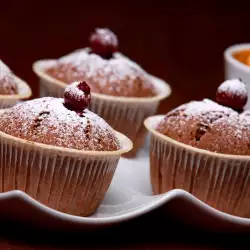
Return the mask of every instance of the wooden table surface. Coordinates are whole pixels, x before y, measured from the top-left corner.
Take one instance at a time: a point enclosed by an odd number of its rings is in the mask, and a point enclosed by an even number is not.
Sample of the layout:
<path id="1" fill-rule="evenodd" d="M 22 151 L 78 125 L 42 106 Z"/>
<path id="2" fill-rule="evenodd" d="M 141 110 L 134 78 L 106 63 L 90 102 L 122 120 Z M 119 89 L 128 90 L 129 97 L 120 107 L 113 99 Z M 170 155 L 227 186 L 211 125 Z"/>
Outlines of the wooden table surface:
<path id="1" fill-rule="evenodd" d="M 109 27 L 117 33 L 121 42 L 121 51 L 142 65 L 145 69 L 169 82 L 173 90 L 172 96 L 161 104 L 159 112 L 163 113 L 185 102 L 206 97 L 213 99 L 217 85 L 223 80 L 223 50 L 232 44 L 250 41 L 249 22 L 250 1 L 156 1 L 145 1 L 141 4 L 135 0 L 77 1 L 44 1 L 22 0 L 15 1 L 1 0 L 0 31 L 0 58 L 10 66 L 14 72 L 29 83 L 33 91 L 33 98 L 39 96 L 37 79 L 30 67 L 34 61 L 43 58 L 53 58 L 61 56 L 75 49 L 86 46 L 89 33 L 96 27 Z M 242 236 L 213 234 L 196 230 L 181 224 L 172 219 L 168 221 L 162 221 L 160 214 L 156 213 L 146 220 L 144 217 L 108 230 L 91 233 L 61 233 L 36 230 L 6 222 L 0 222 L 0 249 L 127 249 L 214 249 L 244 249 L 250 249 L 250 245 L 247 238 Z"/>

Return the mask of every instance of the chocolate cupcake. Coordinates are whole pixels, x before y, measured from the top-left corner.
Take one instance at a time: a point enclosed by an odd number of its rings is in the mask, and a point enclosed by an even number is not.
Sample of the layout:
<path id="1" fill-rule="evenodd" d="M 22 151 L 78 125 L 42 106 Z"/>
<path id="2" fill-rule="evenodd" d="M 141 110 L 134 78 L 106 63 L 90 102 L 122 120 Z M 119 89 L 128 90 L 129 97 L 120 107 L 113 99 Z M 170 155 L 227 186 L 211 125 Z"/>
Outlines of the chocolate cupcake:
<path id="1" fill-rule="evenodd" d="M 19 78 L 10 70 L 8 66 L 3 63 L 4 62 L 0 60 L 0 109 L 8 108 L 14 105 L 20 100 L 28 98 L 31 96 L 31 90 L 29 86 L 24 81 Z"/>
<path id="2" fill-rule="evenodd" d="M 170 93 L 170 87 L 163 81 L 147 73 L 137 64 L 118 52 L 118 40 L 114 33 L 107 29 L 96 29 L 90 38 L 90 47 L 78 50 L 65 56 L 56 60 L 42 60 L 34 63 L 33 69 L 39 77 L 41 82 L 42 96 L 62 96 L 64 89 L 69 82 L 83 80 L 88 82 L 92 90 L 92 101 L 90 107 L 91 110 L 104 118 L 112 127 L 128 136 L 134 143 L 134 147 L 130 155 L 135 155 L 136 151 L 142 144 L 146 132 L 143 125 L 143 120 L 147 117 L 155 113 L 161 100 L 167 97 Z"/>
<path id="3" fill-rule="evenodd" d="M 0 125 L 1 157 L 0 170 L 2 183 L 0 186 L 1 192 L 13 190 L 21 190 L 43 204 L 56 210 L 75 215 L 86 216 L 95 212 L 103 198 L 110 184 L 121 154 L 129 151 L 132 147 L 131 141 L 121 134 L 115 131 L 100 117 L 87 109 L 90 99 L 90 89 L 85 82 L 78 82 L 66 87 L 64 99 L 51 97 L 46 97 L 24 102 L 17 105 L 0 113 Z"/>
<path id="4" fill-rule="evenodd" d="M 154 194 L 158 194 L 166 192 L 172 189 L 184 189 L 209 205 L 224 212 L 239 216 L 246 217 L 250 217 L 250 182 L 249 178 L 250 168 L 250 120 L 249 112 L 240 113 L 234 110 L 241 110 L 247 101 L 247 91 L 245 85 L 237 79 L 233 79 L 222 84 L 219 88 L 217 94 L 217 100 L 219 104 L 213 101 L 206 99 L 202 101 L 194 101 L 180 106 L 164 116 L 151 117 L 146 120 L 145 124 L 151 135 L 150 163 L 151 173 L 151 181 Z M 225 85 L 231 86 L 228 89 Z"/>

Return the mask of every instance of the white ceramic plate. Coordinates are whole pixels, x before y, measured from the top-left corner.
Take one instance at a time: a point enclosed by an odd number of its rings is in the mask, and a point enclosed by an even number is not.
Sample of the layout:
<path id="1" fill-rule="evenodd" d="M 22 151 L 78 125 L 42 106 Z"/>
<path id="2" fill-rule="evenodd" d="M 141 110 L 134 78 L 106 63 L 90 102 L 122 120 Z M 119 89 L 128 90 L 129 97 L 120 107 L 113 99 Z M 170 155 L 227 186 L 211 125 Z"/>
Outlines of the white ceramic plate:
<path id="1" fill-rule="evenodd" d="M 156 196 L 152 195 L 149 177 L 148 139 L 145 148 L 140 151 L 137 159 L 122 159 L 120 162 L 112 183 L 100 207 L 96 213 L 89 217 L 80 217 L 68 215 L 51 209 L 37 202 L 22 192 L 16 191 L 0 194 L 0 216 L 6 219 L 19 220 L 39 226 L 70 230 L 72 229 L 79 230 L 93 230 L 130 220 L 161 207 L 161 211 L 162 216 L 167 216 L 172 213 L 186 222 L 200 227 L 223 231 L 239 231 L 250 232 L 250 220 L 229 215 L 216 210 L 203 203 L 188 193 L 182 190 L 174 190 L 165 194 Z"/>

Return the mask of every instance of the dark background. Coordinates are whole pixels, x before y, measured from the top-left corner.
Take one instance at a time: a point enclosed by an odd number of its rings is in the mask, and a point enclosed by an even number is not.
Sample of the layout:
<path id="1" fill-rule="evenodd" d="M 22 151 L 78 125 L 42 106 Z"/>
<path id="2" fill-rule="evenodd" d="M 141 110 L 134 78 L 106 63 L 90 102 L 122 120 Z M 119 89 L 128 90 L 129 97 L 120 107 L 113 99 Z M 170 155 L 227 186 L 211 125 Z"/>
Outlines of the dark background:
<path id="1" fill-rule="evenodd" d="M 34 97 L 38 97 L 38 81 L 31 69 L 32 63 L 38 59 L 59 57 L 81 47 L 88 45 L 88 36 L 95 27 L 108 27 L 116 33 L 120 41 L 120 50 L 125 54 L 140 64 L 149 72 L 164 79 L 172 86 L 173 92 L 170 98 L 163 102 L 160 108 L 160 112 L 164 112 L 187 101 L 206 97 L 214 98 L 216 88 L 223 80 L 223 50 L 234 43 L 250 42 L 250 20 L 249 15 L 250 5 L 249 1 L 156 1 L 135 1 L 130 0 L 102 1 L 65 1 L 1 0 L 0 9 L 0 35 L 1 41 L 0 58 L 12 68 L 14 72 L 27 81 L 33 89 Z"/>
<path id="2" fill-rule="evenodd" d="M 176 0 L 168 1 L 145 1 L 141 2 L 128 0 L 104 1 L 72 1 L 0 0 L 0 58 L 12 68 L 14 72 L 29 83 L 34 93 L 33 97 L 38 97 L 38 81 L 31 68 L 33 62 L 38 59 L 59 57 L 76 49 L 87 46 L 89 33 L 96 27 L 108 27 L 116 33 L 120 41 L 120 51 L 143 66 L 147 71 L 164 79 L 172 86 L 173 93 L 170 98 L 161 104 L 160 112 L 165 112 L 187 101 L 206 97 L 213 98 L 217 87 L 223 80 L 223 50 L 234 43 L 250 42 L 250 1 L 180 1 Z M 167 225 L 166 230 L 162 231 L 158 229 L 159 216 L 152 216 L 149 223 L 143 218 L 121 226 L 114 230 L 100 233 L 102 238 L 96 241 L 95 248 L 101 249 L 105 246 L 108 249 L 170 249 L 228 249 L 230 246 L 235 249 L 240 249 L 239 243 L 233 244 L 229 243 L 227 239 L 237 239 L 237 236 L 227 236 L 222 239 L 219 235 L 216 241 L 213 237 L 205 232 L 203 238 L 197 232 L 181 226 L 175 222 L 162 224 Z M 62 243 L 64 236 L 58 235 L 58 240 L 61 244 L 54 248 L 52 243 L 54 234 L 47 238 L 44 233 L 39 233 L 33 236 L 32 231 L 21 230 L 21 234 L 17 232 L 13 235 L 13 226 L 1 226 L 0 235 L 0 249 L 59 249 L 64 248 L 73 249 L 72 242 Z M 77 237 L 80 245 L 85 243 L 84 238 Z M 94 246 L 88 240 L 87 247 Z M 219 246 L 214 242 L 219 241 Z M 44 246 L 40 246 L 43 242 Z"/>

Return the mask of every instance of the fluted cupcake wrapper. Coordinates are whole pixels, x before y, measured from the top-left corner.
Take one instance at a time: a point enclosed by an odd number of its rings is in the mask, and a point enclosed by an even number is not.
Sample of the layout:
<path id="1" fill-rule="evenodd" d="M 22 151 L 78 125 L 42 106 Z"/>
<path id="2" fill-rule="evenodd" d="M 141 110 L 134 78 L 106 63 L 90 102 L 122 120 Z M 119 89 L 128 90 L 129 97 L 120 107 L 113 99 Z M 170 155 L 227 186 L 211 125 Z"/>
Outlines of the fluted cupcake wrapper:
<path id="1" fill-rule="evenodd" d="M 32 92 L 30 88 L 27 83 L 22 80 L 19 78 L 15 76 L 16 80 L 17 80 L 18 84 L 19 93 L 14 95 L 1 95 L 0 93 L 0 109 L 4 109 L 9 108 L 15 105 L 21 100 L 29 98 L 31 96 Z"/>
<path id="2" fill-rule="evenodd" d="M 19 100 L 15 99 L 9 99 L 11 100 L 6 99 L 2 99 L 2 101 L 0 98 L 0 109 L 4 109 L 12 107 L 17 104 Z"/>
<path id="3" fill-rule="evenodd" d="M 42 79 L 40 79 L 40 97 L 48 97 L 46 96 L 54 97 L 63 98 L 64 94 L 64 91 L 66 86 L 62 86 L 54 85 L 47 81 Z"/>
<path id="4" fill-rule="evenodd" d="M 131 149 L 132 145 L 130 141 L 124 136 L 118 133 L 118 137 L 123 145 L 121 150 L 110 152 L 86 152 L 78 150 L 73 150 L 55 147 L 37 143 L 33 143 L 10 136 L 0 132 L 0 192 L 5 192 L 13 190 L 19 190 L 23 191 L 38 201 L 47 206 L 56 210 L 74 215 L 85 216 L 89 215 L 95 212 L 103 198 L 111 182 L 121 154 Z"/>
<path id="5" fill-rule="evenodd" d="M 214 153 L 204 150 L 197 149 L 187 145 L 178 142 L 161 134 L 154 130 L 155 126 L 163 116 L 157 116 L 146 119 L 145 124 L 151 133 L 150 158 L 150 167 L 151 181 L 154 195 L 166 192 L 173 189 L 182 189 L 188 191 L 202 201 L 219 210 L 230 214 L 245 217 L 250 217 L 250 156 L 239 156 L 225 155 Z"/>
<path id="6" fill-rule="evenodd" d="M 144 143 L 145 136 L 147 132 L 143 124 L 143 122 L 147 117 L 152 115 L 156 112 L 159 102 L 149 103 L 151 104 L 142 103 L 116 102 L 103 99 L 104 100 L 97 98 L 93 97 L 91 102 L 90 109 L 91 110 L 96 113 L 100 116 L 104 118 L 114 129 L 128 136 L 133 142 L 133 148 L 130 152 L 125 155 L 127 157 L 131 157 L 135 156 L 138 150 Z"/>
<path id="7" fill-rule="evenodd" d="M 171 91 L 170 87 L 163 81 L 153 76 L 150 76 L 155 84 L 158 94 L 157 96 L 145 98 L 131 98 L 110 96 L 96 93 L 92 93 L 92 100 L 89 109 L 100 116 L 110 124 L 113 128 L 129 137 L 133 142 L 133 149 L 128 153 L 123 156 L 131 157 L 135 156 L 138 149 L 143 145 L 145 136 L 147 131 L 143 125 L 145 118 L 154 114 L 156 111 L 161 100 L 170 95 Z M 40 60 L 42 61 L 35 62 L 33 68 L 34 72 L 40 77 L 40 96 L 46 96 L 63 97 L 65 88 L 67 84 L 61 82 L 51 77 L 45 73 L 45 69 L 51 66 L 55 63 L 55 60 Z"/>

